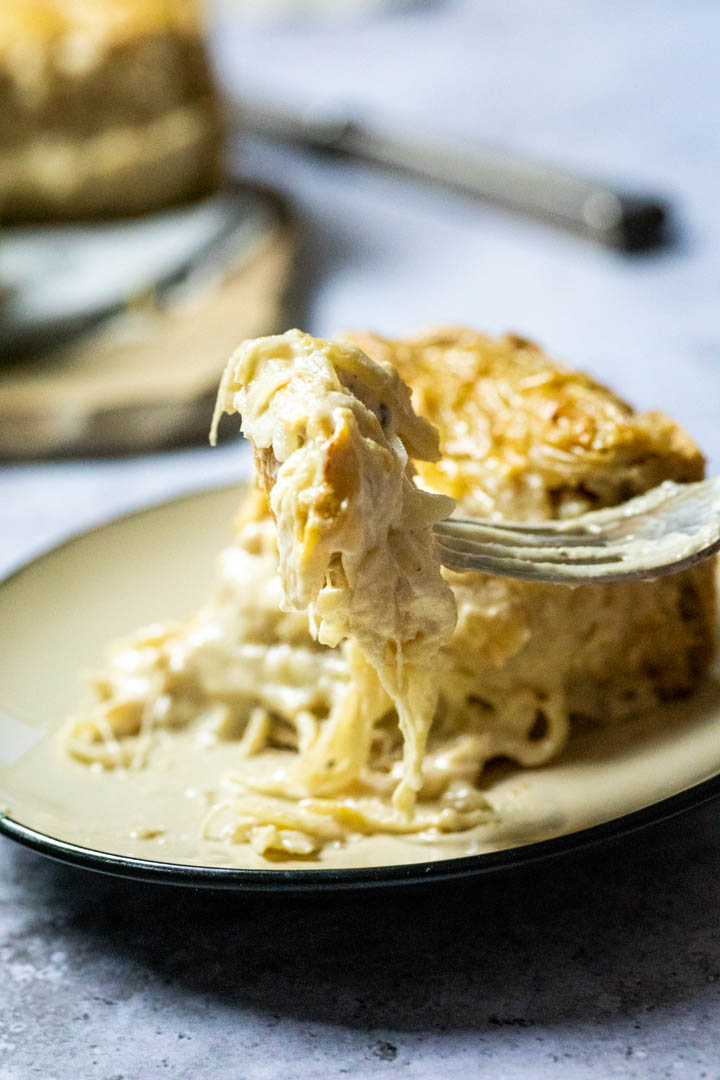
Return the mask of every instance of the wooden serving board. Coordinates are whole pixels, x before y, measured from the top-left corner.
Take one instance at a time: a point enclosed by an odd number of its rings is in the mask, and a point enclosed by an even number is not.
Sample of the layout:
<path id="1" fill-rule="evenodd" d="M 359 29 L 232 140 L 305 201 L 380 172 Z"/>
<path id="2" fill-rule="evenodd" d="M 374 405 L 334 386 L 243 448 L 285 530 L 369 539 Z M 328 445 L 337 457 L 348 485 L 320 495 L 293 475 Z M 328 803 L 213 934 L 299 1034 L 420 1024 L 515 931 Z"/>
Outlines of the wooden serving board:
<path id="1" fill-rule="evenodd" d="M 236 189 L 250 208 L 245 218 L 212 242 L 201 245 L 196 257 L 153 289 L 129 296 L 117 311 L 59 346 L 42 348 L 0 365 L 0 456 L 6 460 L 66 455 L 139 452 L 206 439 L 215 392 L 225 361 L 242 339 L 283 330 L 283 303 L 290 276 L 297 230 L 286 205 L 273 193 L 240 185 Z"/>

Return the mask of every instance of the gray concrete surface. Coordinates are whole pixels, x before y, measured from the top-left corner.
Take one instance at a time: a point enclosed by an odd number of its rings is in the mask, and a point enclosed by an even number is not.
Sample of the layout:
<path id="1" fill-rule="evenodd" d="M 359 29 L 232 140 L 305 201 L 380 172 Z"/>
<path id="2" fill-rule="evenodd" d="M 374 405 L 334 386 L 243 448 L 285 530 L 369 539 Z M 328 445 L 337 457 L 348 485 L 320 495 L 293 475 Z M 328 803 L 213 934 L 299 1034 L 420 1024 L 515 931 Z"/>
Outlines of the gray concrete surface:
<path id="1" fill-rule="evenodd" d="M 712 809 L 626 842 L 610 851 L 499 879 L 405 891 L 326 897 L 261 897 L 209 894 L 126 883 L 63 867 L 4 842 L 0 846 L 0 970 L 0 1078 L 129 1080 L 161 1077 L 257 1080 L 393 1077 L 422 1080 L 480 1078 L 713 1078 L 720 1073 L 720 821 Z"/>

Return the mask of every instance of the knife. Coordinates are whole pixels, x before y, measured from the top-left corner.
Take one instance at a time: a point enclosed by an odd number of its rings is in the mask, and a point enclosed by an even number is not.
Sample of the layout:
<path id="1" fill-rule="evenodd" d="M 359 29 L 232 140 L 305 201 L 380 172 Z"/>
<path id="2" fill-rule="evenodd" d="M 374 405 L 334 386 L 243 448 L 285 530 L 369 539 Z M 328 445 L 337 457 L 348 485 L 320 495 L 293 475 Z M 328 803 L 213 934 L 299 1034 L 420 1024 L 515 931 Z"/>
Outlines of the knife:
<path id="1" fill-rule="evenodd" d="M 364 123 L 343 114 L 318 109 L 300 110 L 246 99 L 236 106 L 236 119 L 243 131 L 260 137 L 298 144 L 318 151 L 356 157 L 450 187 L 524 215 L 549 222 L 604 245 L 625 252 L 639 252 L 658 247 L 668 240 L 669 207 L 666 201 L 653 195 L 624 191 L 592 179 L 585 178 L 504 149 L 442 135 L 410 135 L 382 122 Z"/>

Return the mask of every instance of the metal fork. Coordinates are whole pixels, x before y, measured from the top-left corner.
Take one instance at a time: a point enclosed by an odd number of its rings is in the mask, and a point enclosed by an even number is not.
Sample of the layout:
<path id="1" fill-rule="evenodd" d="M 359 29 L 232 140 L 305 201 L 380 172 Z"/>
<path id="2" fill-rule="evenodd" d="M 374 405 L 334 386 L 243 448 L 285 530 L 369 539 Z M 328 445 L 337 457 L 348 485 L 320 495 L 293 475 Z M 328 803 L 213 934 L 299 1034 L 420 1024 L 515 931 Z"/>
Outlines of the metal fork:
<path id="1" fill-rule="evenodd" d="M 573 519 L 536 522 L 513 522 L 449 518 L 434 526 L 443 565 L 455 571 L 473 571 L 551 583 L 573 585 L 649 579 L 675 573 L 715 554 L 720 548 L 720 477 L 700 482 L 683 484 L 667 481 L 645 493 L 612 508 L 591 512 Z"/>

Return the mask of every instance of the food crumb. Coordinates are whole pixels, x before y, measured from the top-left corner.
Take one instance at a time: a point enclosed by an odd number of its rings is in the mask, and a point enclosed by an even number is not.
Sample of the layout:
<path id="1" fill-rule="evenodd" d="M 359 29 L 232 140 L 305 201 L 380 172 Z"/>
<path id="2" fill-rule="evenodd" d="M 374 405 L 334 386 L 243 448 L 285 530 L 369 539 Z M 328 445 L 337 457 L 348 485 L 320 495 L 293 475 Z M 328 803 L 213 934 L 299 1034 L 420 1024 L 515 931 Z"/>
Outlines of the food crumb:
<path id="1" fill-rule="evenodd" d="M 393 1061 L 397 1056 L 397 1047 L 387 1041 L 380 1041 L 373 1047 L 372 1054 L 383 1061 Z"/>

